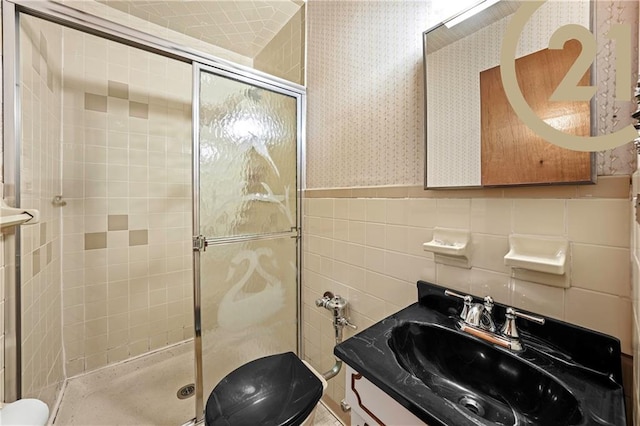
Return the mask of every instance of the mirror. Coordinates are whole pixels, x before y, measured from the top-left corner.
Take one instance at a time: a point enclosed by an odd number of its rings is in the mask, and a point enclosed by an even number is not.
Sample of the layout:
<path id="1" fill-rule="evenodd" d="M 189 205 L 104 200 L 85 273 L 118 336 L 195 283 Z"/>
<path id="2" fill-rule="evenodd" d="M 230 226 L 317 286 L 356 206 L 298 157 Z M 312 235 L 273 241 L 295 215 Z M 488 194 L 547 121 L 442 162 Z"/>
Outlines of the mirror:
<path id="1" fill-rule="evenodd" d="M 592 183 L 595 179 L 595 154 L 562 149 L 538 137 L 522 123 L 511 109 L 502 89 L 499 68 L 501 46 L 506 27 L 522 2 L 486 0 L 493 5 L 462 21 L 463 14 L 443 21 L 424 33 L 426 141 L 425 188 L 443 188 L 524 185 L 558 183 Z M 576 51 L 569 41 L 562 50 L 548 50 L 549 39 L 555 30 L 566 24 L 577 24 L 591 29 L 591 2 L 587 0 L 573 1 L 546 1 L 530 19 L 521 34 L 516 57 L 516 68 L 521 91 L 538 116 L 554 127 L 565 132 L 588 136 L 594 131 L 591 118 L 594 105 L 587 102 L 558 103 L 549 101 L 549 97 L 572 65 L 581 48 L 578 42 Z M 587 71 L 579 84 L 588 85 L 591 77 Z"/>

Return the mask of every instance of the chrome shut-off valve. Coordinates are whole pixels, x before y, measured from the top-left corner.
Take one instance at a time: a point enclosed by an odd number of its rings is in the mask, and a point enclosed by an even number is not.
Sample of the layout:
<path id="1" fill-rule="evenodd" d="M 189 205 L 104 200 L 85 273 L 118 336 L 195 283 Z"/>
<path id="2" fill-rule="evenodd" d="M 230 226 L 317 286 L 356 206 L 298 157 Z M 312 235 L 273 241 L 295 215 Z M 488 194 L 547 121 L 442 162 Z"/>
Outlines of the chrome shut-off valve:
<path id="1" fill-rule="evenodd" d="M 348 305 L 348 301 L 339 295 L 334 295 L 330 292 L 325 292 L 322 298 L 315 300 L 316 306 L 325 308 L 333 313 L 334 326 L 344 327 L 345 326 L 349 327 L 355 330 L 357 326 L 351 323 L 349 319 L 345 316 Z"/>
<path id="2" fill-rule="evenodd" d="M 357 329 L 357 327 L 349 321 L 345 314 L 348 307 L 348 301 L 340 296 L 336 295 L 327 290 L 323 295 L 323 297 L 316 300 L 315 303 L 317 307 L 322 307 L 332 312 L 334 333 L 336 346 L 342 342 L 344 325 L 353 329 Z M 343 361 L 336 357 L 334 367 L 330 370 L 322 374 L 326 381 L 336 376 L 340 371 Z"/>

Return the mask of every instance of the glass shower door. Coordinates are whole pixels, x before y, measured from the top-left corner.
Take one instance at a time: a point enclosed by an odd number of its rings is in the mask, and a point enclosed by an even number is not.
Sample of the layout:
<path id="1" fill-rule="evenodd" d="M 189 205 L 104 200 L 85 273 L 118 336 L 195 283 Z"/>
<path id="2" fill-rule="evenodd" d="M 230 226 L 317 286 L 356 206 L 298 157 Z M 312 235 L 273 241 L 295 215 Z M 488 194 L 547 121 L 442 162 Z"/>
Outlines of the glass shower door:
<path id="1" fill-rule="evenodd" d="M 196 67 L 195 90 L 198 101 L 194 115 L 197 126 L 194 168 L 197 205 L 194 212 L 194 224 L 199 235 L 194 236 L 194 256 L 196 279 L 196 346 L 196 358 L 200 349 L 202 355 L 197 385 L 204 402 L 212 389 L 226 374 L 243 364 L 259 357 L 287 351 L 297 352 L 298 280 L 298 153 L 300 96 L 258 82 L 202 67 Z M 203 407 L 196 407 L 199 416 Z"/>

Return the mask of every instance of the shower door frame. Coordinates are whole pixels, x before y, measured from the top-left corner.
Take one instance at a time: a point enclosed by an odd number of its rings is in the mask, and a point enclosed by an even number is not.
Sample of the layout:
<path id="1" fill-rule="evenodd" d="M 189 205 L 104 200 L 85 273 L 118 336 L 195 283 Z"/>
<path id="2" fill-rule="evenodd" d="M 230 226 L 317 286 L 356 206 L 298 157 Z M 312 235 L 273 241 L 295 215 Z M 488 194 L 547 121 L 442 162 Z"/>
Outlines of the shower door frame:
<path id="1" fill-rule="evenodd" d="M 296 263 L 297 267 L 296 278 L 296 341 L 297 353 L 301 355 L 302 329 L 301 325 L 302 305 L 301 291 L 302 273 L 302 247 L 301 243 L 302 229 L 302 174 L 303 167 L 302 146 L 304 122 L 304 94 L 282 87 L 276 86 L 269 82 L 258 81 L 247 75 L 242 75 L 207 64 L 193 62 L 192 142 L 192 151 L 193 229 L 193 270 L 194 284 L 195 332 L 194 339 L 196 350 L 196 357 L 201 361 L 196 363 L 195 391 L 196 403 L 196 424 L 204 419 L 204 404 L 202 338 L 201 303 L 201 253 L 209 246 L 239 242 L 291 237 L 296 239 Z M 225 237 L 207 237 L 200 234 L 200 98 L 201 76 L 204 71 L 220 77 L 224 77 L 283 95 L 292 97 L 296 99 L 296 118 L 297 128 L 296 159 L 296 226 L 287 231 L 259 234 L 253 234 Z"/>
<path id="2" fill-rule="evenodd" d="M 4 197 L 12 207 L 20 203 L 20 173 L 21 123 L 19 69 L 19 17 L 22 13 L 132 47 L 191 64 L 193 68 L 192 129 L 192 140 L 194 148 L 198 144 L 199 122 L 195 115 L 200 100 L 195 77 L 201 69 L 296 98 L 297 106 L 297 163 L 296 214 L 297 228 L 291 232 L 297 238 L 296 257 L 298 268 L 296 275 L 297 348 L 298 354 L 302 353 L 301 301 L 302 253 L 301 239 L 302 231 L 302 193 L 305 177 L 304 159 L 306 126 L 306 87 L 214 56 L 72 8 L 62 4 L 44 0 L 2 0 L 2 36 L 4 124 L 3 129 Z M 20 268 L 20 230 L 17 226 L 14 236 L 5 236 L 5 242 L 15 238 L 15 250 L 4 249 L 5 274 L 5 349 L 5 401 L 11 402 L 22 397 L 21 393 Z M 194 305 L 195 380 L 202 384 L 202 367 L 200 305 L 199 251 L 194 237 L 193 275 Z M 196 174 L 199 170 L 199 154 L 193 150 L 192 190 L 193 236 L 198 235 L 199 205 Z M 202 420 L 204 411 L 203 392 L 200 384 L 200 396 L 196 395 L 194 424 Z"/>

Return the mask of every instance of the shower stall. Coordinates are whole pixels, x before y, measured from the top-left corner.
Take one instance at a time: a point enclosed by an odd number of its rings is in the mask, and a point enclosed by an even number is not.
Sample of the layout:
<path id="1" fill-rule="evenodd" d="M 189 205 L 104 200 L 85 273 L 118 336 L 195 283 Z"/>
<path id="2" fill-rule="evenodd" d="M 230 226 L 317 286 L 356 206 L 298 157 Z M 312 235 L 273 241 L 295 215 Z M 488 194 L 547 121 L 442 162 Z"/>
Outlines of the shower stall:
<path id="1" fill-rule="evenodd" d="M 163 365 L 173 358 L 177 363 L 160 378 L 138 378 L 144 388 L 169 383 L 174 388 L 156 404 L 172 404 L 181 385 L 184 396 L 194 393 L 170 421 L 178 424 L 201 420 L 207 394 L 224 375 L 249 360 L 279 352 L 300 350 L 301 164 L 304 128 L 305 91 L 302 86 L 236 65 L 58 3 L 3 0 L 4 118 L 4 199 L 8 205 L 39 210 L 40 223 L 16 227 L 3 233 L 5 297 L 4 310 L 4 400 L 37 397 L 54 407 L 69 378 L 143 357 Z"/>

